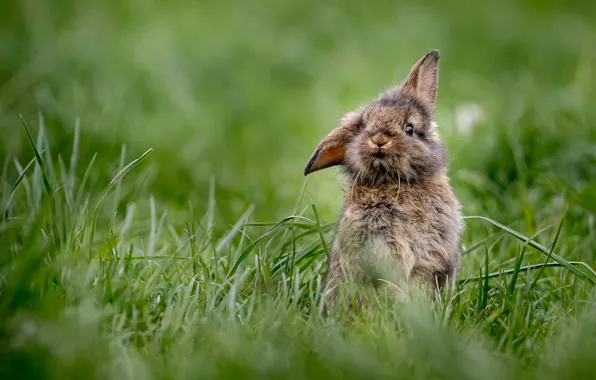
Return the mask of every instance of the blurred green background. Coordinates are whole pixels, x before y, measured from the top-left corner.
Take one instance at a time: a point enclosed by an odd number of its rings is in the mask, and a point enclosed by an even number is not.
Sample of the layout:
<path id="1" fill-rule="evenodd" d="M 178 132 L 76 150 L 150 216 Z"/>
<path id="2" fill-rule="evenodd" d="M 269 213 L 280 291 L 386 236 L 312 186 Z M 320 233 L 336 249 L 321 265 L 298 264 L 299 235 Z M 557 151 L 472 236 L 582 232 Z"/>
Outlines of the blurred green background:
<path id="1" fill-rule="evenodd" d="M 3 1 L 0 7 L 0 104 L 1 156 L 29 157 L 27 142 L 17 119 L 21 112 L 36 132 L 38 112 L 44 116 L 52 150 L 69 157 L 76 118 L 80 118 L 82 163 L 98 153 L 95 176 L 114 174 L 122 144 L 126 144 L 129 158 L 152 146 L 151 173 L 141 190 L 155 194 L 160 201 L 185 207 L 187 201 L 203 204 L 211 176 L 216 180 L 219 219 L 232 220 L 253 203 L 259 219 L 274 219 L 290 213 L 303 183 L 302 167 L 320 139 L 334 126 L 343 113 L 363 104 L 405 76 L 413 63 L 430 49 L 440 49 L 442 54 L 437 119 L 450 153 L 450 165 L 456 191 L 464 201 L 466 214 L 488 213 L 509 223 L 518 220 L 527 201 L 551 216 L 560 199 L 549 195 L 583 191 L 595 173 L 596 109 L 592 106 L 596 98 L 596 4 L 592 1 L 453 1 L 202 1 Z M 337 168 L 311 176 L 306 201 L 317 203 L 331 220 L 338 211 L 342 196 Z M 483 117 L 468 134 L 458 129 L 458 110 L 467 104 L 479 106 Z"/>
<path id="2" fill-rule="evenodd" d="M 596 1 L 523 0 L 313 1 L 2 0 L 0 7 L 0 203 L 4 208 L 0 228 L 0 374 L 63 378 L 122 376 L 128 378 L 232 377 L 273 378 L 452 378 L 456 379 L 593 378 L 596 340 L 593 276 L 596 252 Z M 320 280 L 325 268 L 325 250 L 321 240 L 336 221 L 342 198 L 342 179 L 337 167 L 311 175 L 298 212 L 312 218 L 311 203 L 321 210 L 321 224 L 301 226 L 306 235 L 294 234 L 294 226 L 286 225 L 256 245 L 250 243 L 264 227 L 230 228 L 252 204 L 250 222 L 276 221 L 293 213 L 304 183 L 303 168 L 312 151 L 345 112 L 365 103 L 404 78 L 415 61 L 431 49 L 441 49 L 441 67 L 436 119 L 449 152 L 451 181 L 467 215 L 487 216 L 535 239 L 567 260 L 582 260 L 583 282 L 567 268 L 501 273 L 505 269 L 545 262 L 546 249 L 524 249 L 518 241 L 482 220 L 467 219 L 461 280 L 492 272 L 495 279 L 457 285 L 457 294 L 430 316 L 422 312 L 403 317 L 388 309 L 358 321 L 322 321 L 317 314 Z M 18 116 L 22 114 L 41 146 L 52 188 L 46 194 L 35 162 L 18 188 L 19 169 L 34 157 Z M 101 194 L 119 169 L 151 147 L 154 151 L 103 199 Z M 76 176 L 61 167 L 69 168 L 76 124 L 81 125 Z M 80 199 L 72 200 L 94 153 L 98 155 Z"/>

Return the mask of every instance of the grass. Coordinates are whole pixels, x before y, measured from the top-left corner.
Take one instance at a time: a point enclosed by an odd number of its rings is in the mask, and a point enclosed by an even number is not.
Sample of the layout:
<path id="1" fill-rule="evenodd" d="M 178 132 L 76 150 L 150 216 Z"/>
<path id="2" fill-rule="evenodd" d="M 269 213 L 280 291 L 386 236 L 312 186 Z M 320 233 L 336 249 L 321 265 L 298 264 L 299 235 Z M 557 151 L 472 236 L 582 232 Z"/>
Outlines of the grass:
<path id="1" fill-rule="evenodd" d="M 207 206 L 205 216 L 195 216 L 191 205 L 186 224 L 174 224 L 157 208 L 155 200 L 128 202 L 124 215 L 119 216 L 117 197 L 130 190 L 127 179 L 140 175 L 150 150 L 120 168 L 102 193 L 83 188 L 85 180 L 71 181 L 72 167 L 52 164 L 45 139 L 30 139 L 37 165 L 19 178 L 3 201 L 2 240 L 2 298 L 3 373 L 15 376 L 44 377 L 112 376 L 163 378 L 206 377 L 305 377 L 358 378 L 362 377 L 445 378 L 509 378 L 513 376 L 553 378 L 566 373 L 569 362 L 558 357 L 583 345 L 590 347 L 596 339 L 594 324 L 593 285 L 596 275 L 585 262 L 570 262 L 553 252 L 562 236 L 566 220 L 562 219 L 552 240 L 544 239 L 546 247 L 536 242 L 551 226 L 528 237 L 484 216 L 468 218 L 468 223 L 485 219 L 501 230 L 469 255 L 484 249 L 484 260 L 475 273 L 469 272 L 434 302 L 420 298 L 407 305 L 391 305 L 378 297 L 378 309 L 353 316 L 338 314 L 328 320 L 320 319 L 321 280 L 332 224 L 321 224 L 315 205 L 307 214 L 289 216 L 276 223 L 247 223 L 252 207 L 221 238 L 212 235 L 215 207 Z M 495 265 L 492 258 L 517 247 L 518 254 L 514 261 Z M 589 360 L 572 369 L 589 376 L 595 369 Z M 522 266 L 528 255 L 537 264 Z M 217 198 L 214 190 L 207 203 L 213 205 Z M 32 135 L 23 121 L 27 137 Z"/>
<path id="2" fill-rule="evenodd" d="M 78 2 L 66 0 L 60 6 L 11 1 L 0 4 L 0 212 L 0 378 L 389 378 L 526 379 L 594 378 L 596 346 L 596 228 L 596 135 L 595 10 L 593 2 L 535 1 L 486 3 L 464 0 L 459 7 L 443 2 L 300 2 L 246 1 L 233 3 Z M 302 168 L 315 145 L 342 113 L 375 96 L 431 47 L 442 49 L 441 81 L 436 118 L 449 151 L 452 183 L 466 213 L 463 268 L 456 282 L 434 301 L 419 297 L 405 305 L 393 305 L 378 295 L 375 308 L 354 316 L 335 311 L 329 320 L 321 320 L 321 282 L 341 200 L 340 177 L 331 170 L 303 179 Z M 481 108 L 483 117 L 469 129 L 462 129 L 461 109 L 470 102 Z"/>

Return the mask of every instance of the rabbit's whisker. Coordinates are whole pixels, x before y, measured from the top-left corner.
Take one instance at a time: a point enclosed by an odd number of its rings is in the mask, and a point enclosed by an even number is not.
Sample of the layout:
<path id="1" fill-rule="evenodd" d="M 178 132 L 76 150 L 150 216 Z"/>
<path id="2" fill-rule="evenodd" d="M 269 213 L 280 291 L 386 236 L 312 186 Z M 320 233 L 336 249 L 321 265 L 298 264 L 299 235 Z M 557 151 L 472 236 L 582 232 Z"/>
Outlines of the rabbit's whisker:
<path id="1" fill-rule="evenodd" d="M 358 180 L 358 178 L 362 172 L 362 169 L 360 169 L 357 174 L 354 181 L 353 180 L 352 187 L 350 197 L 350 201 L 353 202 L 354 190 L 355 185 Z"/>

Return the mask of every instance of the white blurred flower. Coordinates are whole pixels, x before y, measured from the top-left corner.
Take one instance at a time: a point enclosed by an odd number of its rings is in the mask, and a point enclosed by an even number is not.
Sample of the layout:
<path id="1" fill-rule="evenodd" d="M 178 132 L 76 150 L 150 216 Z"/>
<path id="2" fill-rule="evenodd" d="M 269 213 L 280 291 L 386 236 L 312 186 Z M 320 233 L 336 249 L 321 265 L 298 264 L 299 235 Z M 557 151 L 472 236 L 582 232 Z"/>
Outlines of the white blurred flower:
<path id="1" fill-rule="evenodd" d="M 460 133 L 469 134 L 474 127 L 483 119 L 484 113 L 481 107 L 477 104 L 471 103 L 463 104 L 457 107 L 455 111 L 455 125 Z"/>

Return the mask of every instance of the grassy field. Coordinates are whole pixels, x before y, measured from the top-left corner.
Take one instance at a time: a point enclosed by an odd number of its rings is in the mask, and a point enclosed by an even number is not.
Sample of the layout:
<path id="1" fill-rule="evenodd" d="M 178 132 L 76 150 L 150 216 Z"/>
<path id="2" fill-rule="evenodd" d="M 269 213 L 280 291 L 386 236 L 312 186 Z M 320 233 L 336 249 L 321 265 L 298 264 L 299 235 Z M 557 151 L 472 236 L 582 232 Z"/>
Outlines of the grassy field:
<path id="1" fill-rule="evenodd" d="M 596 84 L 596 1 L 383 1 L 174 1 L 5 1 L 0 4 L 0 353 L 0 378 L 105 378 L 156 379 L 217 378 L 592 379 L 596 378 Z M 321 280 L 342 196 L 342 177 L 335 168 L 311 175 L 307 183 L 302 173 L 309 155 L 344 112 L 366 102 L 403 77 L 416 60 L 432 48 L 441 49 L 441 70 L 436 119 L 448 148 L 452 184 L 464 207 L 467 227 L 463 239 L 463 267 L 457 283 L 434 302 L 420 298 L 405 305 L 392 305 L 378 299 L 379 309 L 360 315 L 320 319 Z M 472 109 L 478 111 L 474 123 L 465 122 Z"/>

